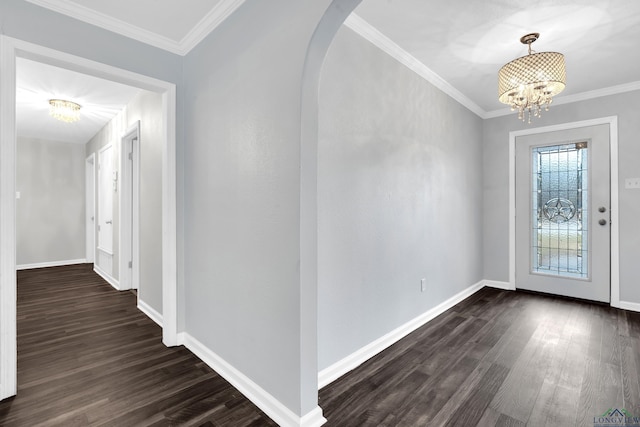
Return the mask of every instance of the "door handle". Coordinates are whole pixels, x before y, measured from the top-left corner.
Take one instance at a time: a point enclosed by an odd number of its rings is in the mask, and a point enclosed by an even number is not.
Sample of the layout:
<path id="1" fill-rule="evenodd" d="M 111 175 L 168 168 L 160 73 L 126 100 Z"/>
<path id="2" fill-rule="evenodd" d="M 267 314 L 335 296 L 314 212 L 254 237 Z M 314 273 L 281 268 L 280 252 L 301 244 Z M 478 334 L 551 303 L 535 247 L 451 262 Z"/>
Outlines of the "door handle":
<path id="1" fill-rule="evenodd" d="M 104 224 L 112 224 L 112 220 L 108 220 L 104 222 L 106 223 Z"/>

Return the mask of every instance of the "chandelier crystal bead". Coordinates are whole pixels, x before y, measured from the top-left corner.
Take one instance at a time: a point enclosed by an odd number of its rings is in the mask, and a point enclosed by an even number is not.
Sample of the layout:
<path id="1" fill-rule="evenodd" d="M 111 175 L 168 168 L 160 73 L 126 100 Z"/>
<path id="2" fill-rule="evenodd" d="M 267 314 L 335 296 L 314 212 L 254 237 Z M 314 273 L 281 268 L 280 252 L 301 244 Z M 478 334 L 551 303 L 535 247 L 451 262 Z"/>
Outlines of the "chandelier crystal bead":
<path id="1" fill-rule="evenodd" d="M 80 117 L 80 112 L 81 106 L 78 104 L 71 101 L 64 100 L 58 99 L 49 99 L 50 109 L 50 115 L 58 120 L 68 123 L 70 123 L 78 121 Z"/>
<path id="2" fill-rule="evenodd" d="M 529 54 L 511 61 L 500 69 L 498 76 L 498 91 L 499 101 L 511 106 L 512 111 L 518 111 L 518 118 L 524 121 L 528 114 L 528 122 L 531 123 L 531 116 L 540 117 L 542 110 L 547 111 L 554 97 L 565 89 L 566 75 L 564 56 L 556 52 L 550 52 L 532 53 L 531 45 L 539 36 L 538 32 L 523 36 L 520 41 L 528 46 Z"/>

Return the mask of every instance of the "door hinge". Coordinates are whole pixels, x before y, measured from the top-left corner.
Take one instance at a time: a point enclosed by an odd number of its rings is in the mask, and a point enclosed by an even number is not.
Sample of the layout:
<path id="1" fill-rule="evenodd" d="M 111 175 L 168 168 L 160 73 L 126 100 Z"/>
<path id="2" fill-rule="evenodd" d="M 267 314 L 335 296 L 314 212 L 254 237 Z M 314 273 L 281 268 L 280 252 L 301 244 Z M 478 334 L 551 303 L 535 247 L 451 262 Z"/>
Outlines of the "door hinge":
<path id="1" fill-rule="evenodd" d="M 128 268 L 132 268 L 132 261 L 129 261 L 128 264 Z"/>
<path id="2" fill-rule="evenodd" d="M 128 153 L 128 159 L 131 160 L 132 160 L 132 153 L 130 153 L 132 152 Z"/>

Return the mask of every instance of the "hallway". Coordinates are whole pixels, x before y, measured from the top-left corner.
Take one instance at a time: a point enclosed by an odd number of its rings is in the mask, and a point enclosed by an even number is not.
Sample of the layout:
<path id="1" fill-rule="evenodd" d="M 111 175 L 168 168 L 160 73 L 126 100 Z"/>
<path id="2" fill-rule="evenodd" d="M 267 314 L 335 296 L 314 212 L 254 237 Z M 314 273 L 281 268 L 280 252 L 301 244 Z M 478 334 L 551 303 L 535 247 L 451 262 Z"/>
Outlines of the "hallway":
<path id="1" fill-rule="evenodd" d="M 136 308 L 136 296 L 130 292 L 118 292 L 92 271 L 90 263 L 70 266 L 18 271 L 18 396 L 0 403 L 0 426 L 11 426 L 165 426 L 174 425 L 197 426 L 262 426 L 275 424 L 232 386 L 183 347 L 167 348 L 161 343 L 161 329 Z"/>

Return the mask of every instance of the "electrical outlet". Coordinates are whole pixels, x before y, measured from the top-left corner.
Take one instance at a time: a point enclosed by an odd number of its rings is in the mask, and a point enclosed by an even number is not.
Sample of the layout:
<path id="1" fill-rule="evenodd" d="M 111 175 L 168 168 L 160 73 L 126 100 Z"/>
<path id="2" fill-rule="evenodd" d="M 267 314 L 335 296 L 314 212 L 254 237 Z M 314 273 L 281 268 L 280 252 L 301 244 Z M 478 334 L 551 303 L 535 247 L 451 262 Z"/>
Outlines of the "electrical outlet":
<path id="1" fill-rule="evenodd" d="M 421 281 L 421 292 L 425 292 L 426 288 L 426 278 L 422 278 Z"/>
<path id="2" fill-rule="evenodd" d="M 640 178 L 626 178 L 625 181 L 625 189 L 640 189 Z"/>

